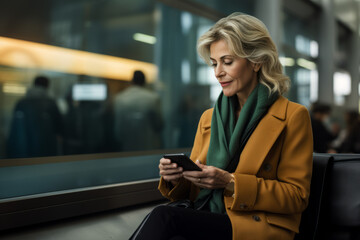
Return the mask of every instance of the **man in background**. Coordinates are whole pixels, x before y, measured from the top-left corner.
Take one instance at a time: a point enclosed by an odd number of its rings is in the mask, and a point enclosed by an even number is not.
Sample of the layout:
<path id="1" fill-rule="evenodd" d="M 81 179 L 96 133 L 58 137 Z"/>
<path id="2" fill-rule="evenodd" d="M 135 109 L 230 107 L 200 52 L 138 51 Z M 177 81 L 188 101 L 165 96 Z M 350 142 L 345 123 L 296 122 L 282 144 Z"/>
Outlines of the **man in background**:
<path id="1" fill-rule="evenodd" d="M 160 98 L 156 93 L 146 88 L 145 87 L 146 80 L 143 71 L 135 71 L 133 75 L 131 86 L 116 95 L 114 101 L 114 137 L 116 141 L 116 149 L 120 151 L 126 151 L 149 150 L 162 148 L 161 133 L 163 124 L 161 114 Z"/>
<path id="2" fill-rule="evenodd" d="M 62 117 L 55 101 L 48 94 L 48 90 L 50 82 L 48 78 L 43 76 L 39 76 L 34 79 L 33 87 L 29 88 L 24 98 L 23 98 L 16 104 L 13 115 L 10 132 L 8 140 L 7 154 L 9 158 L 22 157 L 37 157 L 58 155 L 58 151 L 62 133 Z"/>

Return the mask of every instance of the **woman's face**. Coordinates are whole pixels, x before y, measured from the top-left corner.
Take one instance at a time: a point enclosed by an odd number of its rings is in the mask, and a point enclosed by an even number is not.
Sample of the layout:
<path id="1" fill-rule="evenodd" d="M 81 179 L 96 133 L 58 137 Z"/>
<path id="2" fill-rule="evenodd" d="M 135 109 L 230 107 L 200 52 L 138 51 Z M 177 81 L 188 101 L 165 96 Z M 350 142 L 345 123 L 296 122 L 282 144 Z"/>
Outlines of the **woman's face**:
<path id="1" fill-rule="evenodd" d="M 235 56 L 231 53 L 225 40 L 220 40 L 215 42 L 210 45 L 210 57 L 214 71 L 215 75 L 223 89 L 224 95 L 229 97 L 237 94 L 239 99 L 245 100 L 250 94 L 257 84 L 257 73 L 260 67 L 258 64 L 252 63 L 246 59 Z"/>

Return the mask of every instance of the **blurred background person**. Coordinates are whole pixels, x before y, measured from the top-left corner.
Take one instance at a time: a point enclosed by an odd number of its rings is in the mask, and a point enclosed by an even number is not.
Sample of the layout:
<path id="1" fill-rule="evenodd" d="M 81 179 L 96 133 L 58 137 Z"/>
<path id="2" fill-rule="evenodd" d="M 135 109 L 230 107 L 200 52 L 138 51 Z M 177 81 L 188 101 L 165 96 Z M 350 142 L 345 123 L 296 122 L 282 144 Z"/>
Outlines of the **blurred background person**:
<path id="1" fill-rule="evenodd" d="M 144 73 L 141 71 L 135 71 L 132 80 L 132 85 L 115 96 L 114 103 L 114 138 L 116 142 L 116 149 L 120 151 L 128 151 L 145 150 L 158 149 L 162 147 L 162 131 L 163 123 L 161 113 L 160 97 L 154 92 L 144 87 L 146 82 Z"/>
<path id="2" fill-rule="evenodd" d="M 331 108 L 329 105 L 318 102 L 312 104 L 310 111 L 311 113 L 311 119 L 313 135 L 314 148 L 314 152 L 321 153 L 326 153 L 332 150 L 330 145 L 332 141 L 336 138 L 336 133 L 333 133 L 330 128 L 329 119 L 331 112 Z"/>
<path id="3" fill-rule="evenodd" d="M 10 158 L 18 157 L 33 157 L 50 156 L 59 155 L 62 138 L 62 118 L 55 100 L 50 97 L 48 93 L 48 89 L 50 82 L 48 78 L 43 76 L 39 76 L 34 79 L 33 87 L 29 88 L 24 98 L 21 99 L 16 105 L 13 114 L 8 142 L 7 153 Z"/>
<path id="4" fill-rule="evenodd" d="M 360 126 L 359 115 L 358 111 L 350 110 L 345 112 L 344 117 L 345 123 L 345 127 L 339 134 L 337 138 L 333 141 L 332 145 L 336 152 L 341 153 L 360 153 Z"/>

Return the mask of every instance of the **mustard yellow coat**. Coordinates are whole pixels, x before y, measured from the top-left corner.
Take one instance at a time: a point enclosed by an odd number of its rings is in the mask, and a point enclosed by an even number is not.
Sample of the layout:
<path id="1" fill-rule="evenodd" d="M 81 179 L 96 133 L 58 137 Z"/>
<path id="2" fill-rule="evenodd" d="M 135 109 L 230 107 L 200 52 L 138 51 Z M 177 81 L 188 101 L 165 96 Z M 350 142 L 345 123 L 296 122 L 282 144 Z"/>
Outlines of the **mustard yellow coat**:
<path id="1" fill-rule="evenodd" d="M 259 123 L 257 127 L 249 139 L 240 157 L 239 163 L 234 173 L 235 179 L 235 192 L 234 197 L 224 197 L 225 208 L 232 224 L 233 234 L 233 239 L 239 240 L 284 240 L 293 239 L 299 228 L 301 214 L 306 207 L 308 202 L 312 169 L 312 157 L 313 147 L 311 125 L 307 109 L 303 106 L 289 101 L 281 95 L 270 108 L 268 112 Z M 191 155 L 192 161 L 199 160 L 205 164 L 210 140 L 211 121 L 213 108 L 204 112 L 200 120 Z M 161 179 L 159 189 L 161 193 L 172 201 L 187 198 L 194 200 L 199 192 L 199 188 L 184 179 L 172 189 L 167 188 L 165 181 Z"/>

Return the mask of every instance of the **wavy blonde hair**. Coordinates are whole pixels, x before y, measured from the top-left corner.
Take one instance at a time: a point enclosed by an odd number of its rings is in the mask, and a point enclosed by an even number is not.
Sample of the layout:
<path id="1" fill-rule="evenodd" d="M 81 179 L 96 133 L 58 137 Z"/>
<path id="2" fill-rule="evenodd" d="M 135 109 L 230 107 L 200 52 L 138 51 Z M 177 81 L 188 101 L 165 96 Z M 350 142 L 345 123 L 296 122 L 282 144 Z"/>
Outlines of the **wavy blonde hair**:
<path id="1" fill-rule="evenodd" d="M 258 73 L 258 81 L 269 88 L 270 92 L 277 92 L 280 94 L 287 92 L 290 86 L 290 79 L 283 74 L 283 69 L 279 59 L 277 50 L 275 45 L 271 38 L 266 26 L 258 19 L 252 16 L 240 13 L 234 13 L 226 17 L 221 19 L 211 28 L 199 38 L 197 45 L 198 53 L 204 59 L 207 64 L 211 65 L 210 56 L 210 48 L 211 44 L 220 40 L 225 40 L 227 43 L 230 50 L 235 56 L 248 59 L 251 63 L 260 64 L 260 69 Z"/>

